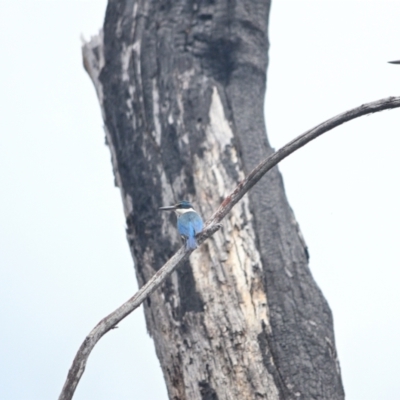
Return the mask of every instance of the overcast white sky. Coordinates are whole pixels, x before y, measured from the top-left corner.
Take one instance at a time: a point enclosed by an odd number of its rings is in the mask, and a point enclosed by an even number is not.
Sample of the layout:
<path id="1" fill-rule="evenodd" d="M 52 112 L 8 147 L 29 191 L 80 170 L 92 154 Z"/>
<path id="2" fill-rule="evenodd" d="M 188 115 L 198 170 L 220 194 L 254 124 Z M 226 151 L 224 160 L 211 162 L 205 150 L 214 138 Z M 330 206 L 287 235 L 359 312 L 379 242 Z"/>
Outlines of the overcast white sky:
<path id="1" fill-rule="evenodd" d="M 136 289 L 136 281 L 124 231 L 124 221 L 119 192 L 113 185 L 109 151 L 104 144 L 101 117 L 94 89 L 81 64 L 80 35 L 94 35 L 102 24 L 107 1 L 28 0 L 0 1 L 0 189 L 0 400 L 44 400 L 57 398 L 75 353 L 85 336 L 99 320 L 131 296 Z M 399 185 L 400 109 L 359 119 L 329 133 L 299 151 L 281 164 L 287 193 L 310 250 L 312 271 L 333 310 L 337 343 L 347 400 L 394 400 L 400 398 L 400 328 Z M 400 59 L 400 1 L 297 1 L 273 1 L 270 23 L 270 63 L 266 103 L 267 128 L 271 144 L 277 149 L 307 129 L 346 109 L 391 95 L 400 95 L 400 67 L 387 64 L 387 60 Z M 140 309 L 102 339 L 91 356 L 75 396 L 75 400 L 108 399 L 162 400 L 167 398 L 161 372 Z"/>

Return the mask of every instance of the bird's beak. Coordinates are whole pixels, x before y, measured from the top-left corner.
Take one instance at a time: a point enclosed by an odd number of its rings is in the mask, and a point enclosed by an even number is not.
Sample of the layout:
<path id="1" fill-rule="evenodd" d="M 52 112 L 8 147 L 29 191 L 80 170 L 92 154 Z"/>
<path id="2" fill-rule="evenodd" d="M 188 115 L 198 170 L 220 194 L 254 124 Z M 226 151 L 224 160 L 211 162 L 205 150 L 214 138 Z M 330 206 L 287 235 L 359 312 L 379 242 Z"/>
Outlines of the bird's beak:
<path id="1" fill-rule="evenodd" d="M 396 60 L 398 61 L 390 61 L 387 63 L 396 64 L 400 64 L 400 60 Z"/>
<path id="2" fill-rule="evenodd" d="M 169 211 L 177 209 L 176 208 L 176 206 L 168 206 L 164 207 L 160 207 L 159 210 L 165 211 Z"/>

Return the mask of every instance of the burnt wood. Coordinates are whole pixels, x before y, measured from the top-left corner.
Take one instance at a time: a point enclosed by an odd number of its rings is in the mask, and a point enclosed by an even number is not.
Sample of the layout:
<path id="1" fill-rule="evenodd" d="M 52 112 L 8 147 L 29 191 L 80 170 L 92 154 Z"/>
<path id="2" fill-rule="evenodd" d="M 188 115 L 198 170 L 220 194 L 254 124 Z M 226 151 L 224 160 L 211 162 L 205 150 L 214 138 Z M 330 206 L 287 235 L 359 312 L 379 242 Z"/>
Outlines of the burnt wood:
<path id="1" fill-rule="evenodd" d="M 92 40 L 92 51 L 98 65 L 85 65 L 95 85 L 103 114 L 107 143 L 110 147 L 116 183 L 120 188 L 127 222 L 127 235 L 140 287 L 172 256 L 181 243 L 175 228 L 174 215 L 160 215 L 157 208 L 184 199 L 190 200 L 206 220 L 235 185 L 264 158 L 273 153 L 266 136 L 264 116 L 264 100 L 269 46 L 267 33 L 270 1 L 122 1 L 110 0 L 108 5 L 102 34 Z M 344 399 L 344 394 L 334 339 L 332 314 L 308 267 L 308 251 L 285 195 L 282 179 L 278 169 L 274 167 L 250 192 L 223 223 L 222 229 L 192 254 L 189 260 L 145 301 L 145 313 L 148 330 L 153 339 L 171 399 Z"/>

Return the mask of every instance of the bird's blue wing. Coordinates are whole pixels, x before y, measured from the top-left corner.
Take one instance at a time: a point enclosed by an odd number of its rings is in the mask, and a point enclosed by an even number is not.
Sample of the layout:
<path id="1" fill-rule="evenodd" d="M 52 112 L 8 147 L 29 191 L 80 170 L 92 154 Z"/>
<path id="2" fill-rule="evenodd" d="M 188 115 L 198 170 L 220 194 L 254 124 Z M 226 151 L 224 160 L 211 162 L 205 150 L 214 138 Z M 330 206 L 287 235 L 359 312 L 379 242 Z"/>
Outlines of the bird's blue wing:
<path id="1" fill-rule="evenodd" d="M 187 238 L 187 248 L 196 248 L 197 244 L 195 239 L 195 235 L 200 232 L 203 228 L 203 222 L 200 216 L 195 212 L 186 212 L 178 218 L 177 224 L 178 232 Z"/>
<path id="2" fill-rule="evenodd" d="M 196 234 L 202 231 L 203 227 L 203 223 L 202 219 L 199 214 L 195 213 L 197 212 L 190 212 L 183 214 L 181 218 L 185 217 L 185 221 L 187 221 L 187 223 L 191 224 L 194 230 L 195 235 Z"/>
<path id="3" fill-rule="evenodd" d="M 186 213 L 184 214 L 178 218 L 177 223 L 178 232 L 187 238 L 194 235 L 193 234 L 194 232 L 193 227 L 190 220 L 191 219 L 186 216 L 190 213 Z"/>

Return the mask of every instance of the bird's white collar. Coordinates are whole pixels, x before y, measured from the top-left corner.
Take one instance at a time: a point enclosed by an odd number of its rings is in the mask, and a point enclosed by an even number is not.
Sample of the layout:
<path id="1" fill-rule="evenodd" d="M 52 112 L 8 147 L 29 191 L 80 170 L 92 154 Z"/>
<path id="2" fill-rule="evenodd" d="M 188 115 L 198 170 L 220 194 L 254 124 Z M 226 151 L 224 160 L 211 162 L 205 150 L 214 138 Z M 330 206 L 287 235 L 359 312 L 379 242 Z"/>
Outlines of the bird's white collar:
<path id="1" fill-rule="evenodd" d="M 185 213 L 190 212 L 194 212 L 194 209 L 192 208 L 183 208 L 179 209 L 176 209 L 175 211 L 178 216 L 183 215 Z"/>

